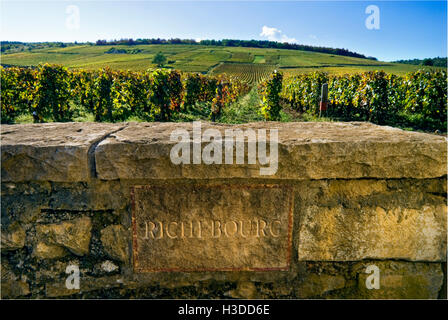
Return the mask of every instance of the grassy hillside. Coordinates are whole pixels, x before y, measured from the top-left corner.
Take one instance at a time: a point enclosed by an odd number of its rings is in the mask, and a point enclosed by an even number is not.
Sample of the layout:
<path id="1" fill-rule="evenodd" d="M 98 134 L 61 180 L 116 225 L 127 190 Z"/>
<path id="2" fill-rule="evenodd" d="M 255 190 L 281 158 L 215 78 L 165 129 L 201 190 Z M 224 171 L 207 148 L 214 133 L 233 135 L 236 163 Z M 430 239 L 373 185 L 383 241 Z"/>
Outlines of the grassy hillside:
<path id="1" fill-rule="evenodd" d="M 35 49 L 25 52 L 6 54 L 1 55 L 1 63 L 7 65 L 32 66 L 42 63 L 50 63 L 61 64 L 71 68 L 97 69 L 107 66 L 115 69 L 140 71 L 155 67 L 151 62 L 156 53 L 161 52 L 167 57 L 166 67 L 174 68 L 186 72 L 195 72 L 215 74 L 224 73 L 237 76 L 248 81 L 258 81 L 275 68 L 289 74 L 294 74 L 318 71 L 325 71 L 331 74 L 338 74 L 378 70 L 399 74 L 414 71 L 423 67 L 409 64 L 388 63 L 366 59 L 295 50 L 233 47 L 221 47 L 194 45 L 164 45 L 137 45 L 131 46 L 123 45 L 105 46 L 85 45 L 73 46 L 62 48 L 51 48 Z"/>

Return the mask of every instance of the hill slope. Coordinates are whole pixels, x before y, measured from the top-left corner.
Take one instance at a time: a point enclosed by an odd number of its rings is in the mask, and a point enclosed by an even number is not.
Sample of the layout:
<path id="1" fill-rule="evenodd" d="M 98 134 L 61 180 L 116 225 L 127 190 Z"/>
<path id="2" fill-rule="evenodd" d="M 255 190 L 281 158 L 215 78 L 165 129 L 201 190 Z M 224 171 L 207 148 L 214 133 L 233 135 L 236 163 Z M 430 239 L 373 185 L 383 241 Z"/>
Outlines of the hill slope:
<path id="1" fill-rule="evenodd" d="M 108 66 L 114 69 L 125 69 L 140 71 L 155 67 L 151 62 L 156 53 L 161 52 L 167 57 L 167 67 L 178 69 L 185 72 L 195 72 L 216 74 L 224 72 L 249 79 L 260 79 L 267 72 L 275 68 L 290 74 L 304 73 L 315 71 L 324 71 L 334 74 L 350 73 L 374 70 L 382 70 L 393 73 L 400 74 L 417 70 L 420 66 L 406 64 L 390 63 L 359 58 L 334 55 L 323 53 L 295 50 L 213 46 L 191 45 L 179 44 L 181 45 L 164 44 L 160 45 L 123 45 L 103 46 L 87 45 L 71 46 L 63 48 L 51 48 L 35 49 L 25 52 L 6 54 L 1 55 L 1 63 L 7 65 L 32 66 L 42 63 L 50 63 L 61 64 L 71 68 L 97 69 Z M 233 64 L 244 64 L 238 67 Z M 249 73 L 256 73 L 260 76 L 253 75 Z"/>

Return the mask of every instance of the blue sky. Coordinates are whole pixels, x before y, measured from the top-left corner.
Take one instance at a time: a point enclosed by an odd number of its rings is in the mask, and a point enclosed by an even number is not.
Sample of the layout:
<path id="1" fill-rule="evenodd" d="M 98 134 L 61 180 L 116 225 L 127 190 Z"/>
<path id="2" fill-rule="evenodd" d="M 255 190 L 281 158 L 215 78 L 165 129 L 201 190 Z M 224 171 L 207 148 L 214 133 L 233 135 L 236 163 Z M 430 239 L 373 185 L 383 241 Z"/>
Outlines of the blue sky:
<path id="1" fill-rule="evenodd" d="M 346 2 L 336 1 L 210 1 L 72 1 L 17 1 L 3 0 L 1 4 L 1 22 L 0 39 L 12 41 L 61 41 L 72 42 L 95 41 L 99 39 L 144 38 L 173 38 L 212 39 L 262 39 L 285 40 L 302 44 L 344 48 L 386 61 L 401 59 L 447 56 L 447 1 L 350 1 Z M 376 5 L 379 9 L 380 24 L 379 29 L 368 30 L 364 24 L 368 16 L 365 12 L 368 5 Z M 69 5 L 76 5 L 79 10 L 79 20 L 73 20 L 73 11 L 66 12 Z M 66 24 L 68 19 L 80 22 L 70 25 Z"/>

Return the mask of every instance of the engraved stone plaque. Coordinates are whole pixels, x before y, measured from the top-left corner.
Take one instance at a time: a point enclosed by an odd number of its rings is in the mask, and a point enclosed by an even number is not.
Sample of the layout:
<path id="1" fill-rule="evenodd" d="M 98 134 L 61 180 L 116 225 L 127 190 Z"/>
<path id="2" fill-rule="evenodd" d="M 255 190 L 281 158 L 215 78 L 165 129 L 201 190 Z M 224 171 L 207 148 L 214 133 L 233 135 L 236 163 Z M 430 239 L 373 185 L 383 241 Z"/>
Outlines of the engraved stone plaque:
<path id="1" fill-rule="evenodd" d="M 136 186 L 131 189 L 133 236 L 133 260 L 135 272 L 182 271 L 253 271 L 288 270 L 290 265 L 293 200 L 292 189 L 288 186 L 271 184 L 267 185 L 206 185 L 178 184 L 176 185 L 162 185 Z"/>

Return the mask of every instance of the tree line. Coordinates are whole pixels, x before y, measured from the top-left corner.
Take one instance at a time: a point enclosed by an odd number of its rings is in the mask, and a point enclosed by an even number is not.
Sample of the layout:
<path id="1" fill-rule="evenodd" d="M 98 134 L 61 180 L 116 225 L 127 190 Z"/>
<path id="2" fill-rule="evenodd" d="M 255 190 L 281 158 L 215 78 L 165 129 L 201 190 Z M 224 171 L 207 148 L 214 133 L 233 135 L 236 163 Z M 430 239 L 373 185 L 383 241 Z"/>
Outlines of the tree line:
<path id="1" fill-rule="evenodd" d="M 156 38 L 146 39 L 138 39 L 127 38 L 118 40 L 97 40 L 94 44 L 99 46 L 106 45 L 130 45 L 171 44 L 198 45 L 212 46 L 235 47 L 262 48 L 287 49 L 292 50 L 298 50 L 315 52 L 352 57 L 374 60 L 378 60 L 374 57 L 371 57 L 342 48 L 335 48 L 315 46 L 263 40 L 240 40 L 234 39 L 212 40 L 203 40 L 197 41 L 193 39 L 181 39 L 177 38 L 167 39 Z M 29 42 L 7 41 L 0 41 L 1 53 L 10 53 L 26 51 L 30 51 L 34 49 L 51 48 L 61 48 L 76 45 L 94 45 L 90 42 L 76 42 L 72 43 L 58 42 Z"/>
<path id="2" fill-rule="evenodd" d="M 398 60 L 393 62 L 399 63 L 415 65 L 429 66 L 442 67 L 447 67 L 447 63 L 448 61 L 446 57 L 445 58 L 441 57 L 436 57 L 434 58 L 416 59 L 402 60 Z"/>
<path id="3" fill-rule="evenodd" d="M 203 40 L 197 41 L 193 39 L 178 39 L 180 38 L 168 39 L 153 38 L 151 39 L 137 39 L 103 40 L 96 41 L 96 45 L 137 45 L 160 44 L 174 44 L 197 45 L 233 47 L 267 48 L 282 49 L 297 50 L 317 52 L 352 57 L 376 60 L 376 58 L 363 55 L 346 49 L 315 46 L 289 43 L 285 42 L 279 42 L 264 40 L 238 40 L 234 39 L 212 40 Z"/>

